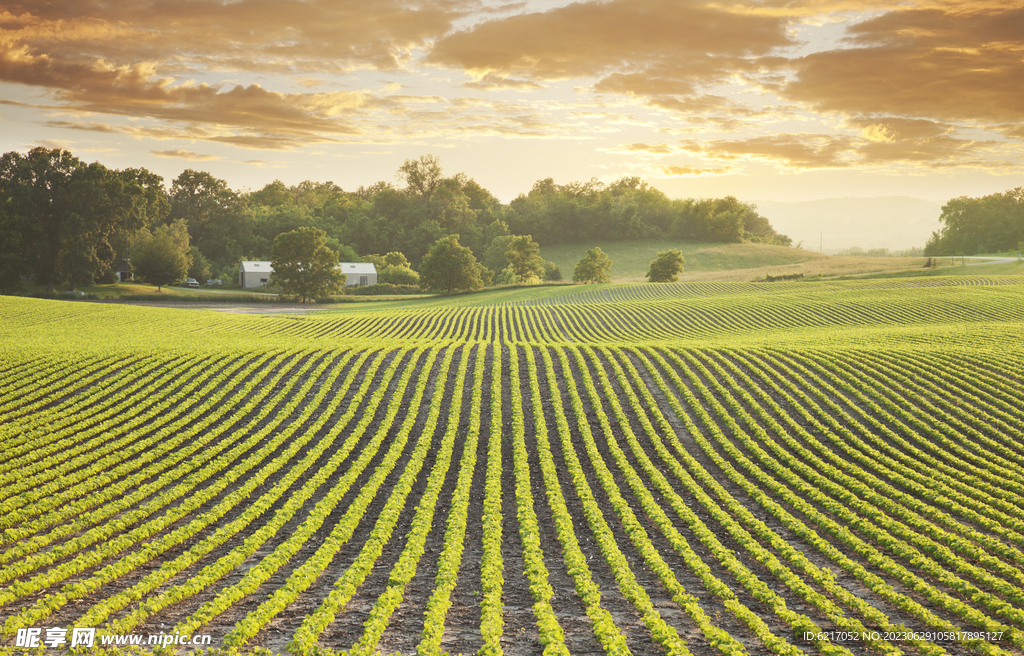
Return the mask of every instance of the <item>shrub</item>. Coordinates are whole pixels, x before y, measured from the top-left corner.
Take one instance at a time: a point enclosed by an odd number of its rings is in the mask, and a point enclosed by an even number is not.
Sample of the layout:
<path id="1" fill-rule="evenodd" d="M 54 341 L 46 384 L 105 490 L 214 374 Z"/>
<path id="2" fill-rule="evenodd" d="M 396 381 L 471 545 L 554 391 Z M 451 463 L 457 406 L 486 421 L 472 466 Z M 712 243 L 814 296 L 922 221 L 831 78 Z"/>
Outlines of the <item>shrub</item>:
<path id="1" fill-rule="evenodd" d="M 610 282 L 611 278 L 610 274 L 612 261 L 598 246 L 587 251 L 586 255 L 574 266 L 573 283 L 605 283 Z"/>

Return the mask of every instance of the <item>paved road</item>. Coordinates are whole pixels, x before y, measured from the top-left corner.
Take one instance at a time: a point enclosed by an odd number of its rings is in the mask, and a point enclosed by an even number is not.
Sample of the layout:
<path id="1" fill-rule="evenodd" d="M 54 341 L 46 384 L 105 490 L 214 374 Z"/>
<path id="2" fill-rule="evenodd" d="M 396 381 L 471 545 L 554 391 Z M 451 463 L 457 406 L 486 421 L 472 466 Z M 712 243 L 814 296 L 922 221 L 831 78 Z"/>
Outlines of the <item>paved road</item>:
<path id="1" fill-rule="evenodd" d="M 986 256 L 953 256 L 950 258 L 954 261 L 958 259 L 963 260 L 978 260 L 965 265 L 967 266 L 982 265 L 982 264 L 995 263 L 1016 262 L 1021 258 L 1017 257 Z M 935 259 L 945 259 L 945 256 L 941 256 Z"/>
<path id="2" fill-rule="evenodd" d="M 260 294 L 268 296 L 277 296 L 277 294 L 273 294 L 262 292 L 255 292 L 248 290 L 243 292 L 238 290 L 227 290 L 203 287 L 197 288 L 191 288 L 174 285 L 168 287 L 170 287 L 176 290 L 206 293 L 231 294 L 246 294 L 244 293 Z"/>

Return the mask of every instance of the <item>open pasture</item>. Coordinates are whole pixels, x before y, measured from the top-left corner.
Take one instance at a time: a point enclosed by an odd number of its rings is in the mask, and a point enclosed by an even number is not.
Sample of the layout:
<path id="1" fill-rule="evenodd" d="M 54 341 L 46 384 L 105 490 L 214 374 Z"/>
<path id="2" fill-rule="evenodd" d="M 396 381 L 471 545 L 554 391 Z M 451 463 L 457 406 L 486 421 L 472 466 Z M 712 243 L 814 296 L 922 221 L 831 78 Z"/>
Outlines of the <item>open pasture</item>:
<path id="1" fill-rule="evenodd" d="M 101 634 L 210 634 L 216 647 L 310 653 L 319 648 L 357 653 L 612 654 L 1021 654 L 1024 636 L 1024 277 L 959 277 L 810 283 L 694 283 L 557 288 L 382 305 L 347 306 L 309 316 L 255 316 L 196 310 L 0 298 L 0 644 L 9 647 L 22 627 L 96 627 Z"/>

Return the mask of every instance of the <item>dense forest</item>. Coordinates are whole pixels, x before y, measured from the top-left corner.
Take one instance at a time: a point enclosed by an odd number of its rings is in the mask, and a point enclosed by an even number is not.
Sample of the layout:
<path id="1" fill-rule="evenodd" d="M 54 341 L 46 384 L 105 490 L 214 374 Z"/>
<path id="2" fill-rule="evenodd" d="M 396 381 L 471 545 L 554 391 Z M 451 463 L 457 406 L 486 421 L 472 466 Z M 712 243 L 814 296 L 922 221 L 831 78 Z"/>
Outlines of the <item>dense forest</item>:
<path id="1" fill-rule="evenodd" d="M 1024 243 L 1024 186 L 979 198 L 972 198 L 964 196 L 953 199 L 943 206 L 940 220 L 944 227 L 933 233 L 923 250 L 926 256 L 987 254 L 1014 251 L 1020 252 Z"/>
<path id="2" fill-rule="evenodd" d="M 505 205 L 466 174 L 444 175 L 439 159 L 429 155 L 405 162 L 396 173 L 397 184 L 382 182 L 348 192 L 331 182 L 306 181 L 290 187 L 277 180 L 254 192 L 233 191 L 225 181 L 203 171 L 185 170 L 166 187 L 162 178 L 144 169 L 111 170 L 98 163 L 85 164 L 66 151 L 37 148 L 26 154 L 8 152 L 0 160 L 0 275 L 6 284 L 29 276 L 49 287 L 110 280 L 113 268 L 127 256 L 141 231 L 183 222 L 190 238 L 192 277 L 236 279 L 240 259 L 268 259 L 275 236 L 305 225 L 323 230 L 343 261 L 361 261 L 374 254 L 403 252 L 415 269 L 435 241 L 453 233 L 488 267 L 504 267 L 503 254 L 494 251 L 512 235 L 530 235 L 539 245 L 659 237 L 706 242 L 758 242 L 790 246 L 790 238 L 778 234 L 754 206 L 734 198 L 673 200 L 636 177 L 626 177 L 608 185 L 597 181 L 559 185 L 549 178 L 536 182 L 531 190 Z"/>

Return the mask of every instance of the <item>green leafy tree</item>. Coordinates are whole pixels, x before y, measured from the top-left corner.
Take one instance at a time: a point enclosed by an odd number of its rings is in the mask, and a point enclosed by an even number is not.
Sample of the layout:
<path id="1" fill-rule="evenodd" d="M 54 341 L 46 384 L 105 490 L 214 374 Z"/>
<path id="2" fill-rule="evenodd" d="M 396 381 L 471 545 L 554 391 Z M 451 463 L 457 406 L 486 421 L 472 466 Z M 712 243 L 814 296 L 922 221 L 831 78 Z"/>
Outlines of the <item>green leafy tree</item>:
<path id="1" fill-rule="evenodd" d="M 418 285 L 420 280 L 420 275 L 409 267 L 388 265 L 378 271 L 378 283 L 386 284 L 405 285 Z"/>
<path id="2" fill-rule="evenodd" d="M 612 260 L 598 247 L 587 251 L 586 255 L 575 264 L 573 276 L 573 283 L 607 283 L 611 281 L 611 272 Z"/>
<path id="3" fill-rule="evenodd" d="M 190 252 L 190 262 L 188 270 L 188 277 L 194 278 L 202 284 L 203 282 L 211 277 L 211 266 L 209 260 L 201 253 L 197 247 L 191 245 Z"/>
<path id="4" fill-rule="evenodd" d="M 419 160 L 407 159 L 399 169 L 397 176 L 405 181 L 408 192 L 420 198 L 424 205 L 428 204 L 435 192 L 441 185 L 444 180 L 439 156 L 430 155 L 420 156 Z"/>
<path id="5" fill-rule="evenodd" d="M 540 248 L 530 235 L 514 236 L 507 246 L 504 256 L 510 270 L 512 282 L 519 284 L 538 284 L 544 274 L 544 260 L 539 256 Z"/>
<path id="6" fill-rule="evenodd" d="M 361 262 L 373 263 L 378 272 L 378 273 L 387 266 L 384 259 L 384 256 L 379 254 L 372 253 L 361 256 Z"/>
<path id="7" fill-rule="evenodd" d="M 85 164 L 66 150 L 36 148 L 27 153 L 9 152 L 0 157 L 0 201 L 3 205 L 4 229 L 18 232 L 19 239 L 0 241 L 0 249 L 9 265 L 19 262 L 52 292 L 56 285 L 90 281 L 110 268 L 129 235 L 146 226 L 165 205 L 162 201 L 162 179 L 142 169 L 121 171 L 108 169 L 99 163 Z"/>
<path id="8" fill-rule="evenodd" d="M 939 219 L 943 226 L 940 231 L 934 232 L 924 248 L 924 256 L 949 255 L 972 255 L 980 253 L 996 253 L 1011 250 L 1024 239 L 1024 186 L 979 198 L 961 197 L 952 199 L 944 205 Z"/>
<path id="9" fill-rule="evenodd" d="M 420 277 L 418 273 L 412 269 L 408 259 L 402 252 L 392 251 L 383 256 L 374 256 L 380 263 L 374 262 L 378 272 L 378 283 L 404 285 L 418 285 Z"/>
<path id="10" fill-rule="evenodd" d="M 206 172 L 189 169 L 183 172 L 173 181 L 170 191 L 170 209 L 169 220 L 184 219 L 187 223 L 192 242 L 218 267 L 235 261 L 252 246 L 255 238 L 253 233 L 254 219 L 245 199 L 227 186 L 226 182 Z M 294 218 L 282 208 L 283 217 L 276 216 L 267 220 L 273 222 L 286 222 Z"/>
<path id="11" fill-rule="evenodd" d="M 360 262 L 361 260 L 357 252 L 351 247 L 339 241 L 338 239 L 327 236 L 325 242 L 328 248 L 338 253 L 340 262 Z"/>
<path id="12" fill-rule="evenodd" d="M 420 275 L 420 287 L 426 291 L 451 294 L 460 291 L 471 291 L 481 289 L 485 286 L 488 277 L 484 267 L 478 263 L 470 248 L 460 245 L 458 235 L 450 235 L 436 241 L 422 261 Z"/>
<path id="13" fill-rule="evenodd" d="M 390 266 L 402 268 L 409 268 L 412 266 L 404 253 L 394 251 L 387 253 L 382 259 L 384 267 Z"/>
<path id="14" fill-rule="evenodd" d="M 280 287 L 286 295 L 297 296 L 303 302 L 310 298 L 338 292 L 347 280 L 347 276 L 338 269 L 339 254 L 326 246 L 326 232 L 315 228 L 301 227 L 296 230 L 278 235 L 274 240 L 271 259 L 273 271 L 270 278 L 270 285 Z"/>
<path id="15" fill-rule="evenodd" d="M 21 276 L 28 271 L 23 255 L 22 240 L 20 226 L 16 218 L 9 215 L 4 206 L 0 203 L 0 242 L 3 246 L 0 250 L 0 293 L 8 294 L 21 286 Z"/>
<path id="16" fill-rule="evenodd" d="M 496 273 L 505 268 L 508 264 L 505 258 L 505 254 L 508 250 L 509 246 L 515 237 L 514 235 L 499 235 L 491 239 L 487 248 L 485 249 L 482 262 L 487 268 Z"/>
<path id="17" fill-rule="evenodd" d="M 659 251 L 656 258 L 650 262 L 650 267 L 646 276 L 650 282 L 675 282 L 682 271 L 685 260 L 682 252 L 676 249 L 672 249 L 664 251 Z"/>
<path id="18" fill-rule="evenodd" d="M 159 226 L 152 231 L 142 230 L 132 248 L 132 261 L 135 273 L 141 276 L 147 283 L 158 285 L 158 292 L 165 285 L 180 281 L 186 276 L 190 263 L 190 239 L 186 224 L 181 219 L 169 225 Z"/>

